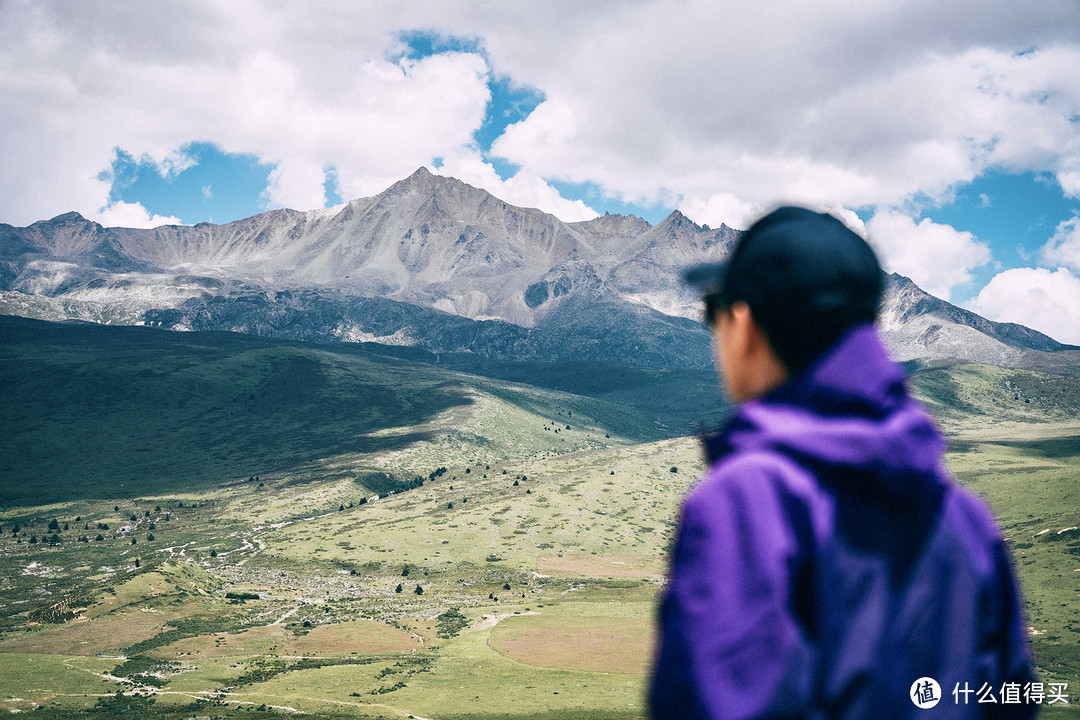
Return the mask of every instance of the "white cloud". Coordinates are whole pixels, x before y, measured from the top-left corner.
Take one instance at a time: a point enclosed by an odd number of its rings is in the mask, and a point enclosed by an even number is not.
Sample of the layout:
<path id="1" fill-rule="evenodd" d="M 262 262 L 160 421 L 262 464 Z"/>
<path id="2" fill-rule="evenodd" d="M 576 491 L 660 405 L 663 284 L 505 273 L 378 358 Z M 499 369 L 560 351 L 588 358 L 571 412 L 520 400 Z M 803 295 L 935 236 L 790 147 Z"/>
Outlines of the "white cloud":
<path id="1" fill-rule="evenodd" d="M 991 7 L 974 4 L 868 3 L 853 11 L 850 3 L 822 2 L 792 14 L 786 4 L 775 2 L 688 3 L 645 2 L 622 6 L 620 12 L 574 18 L 579 26 L 562 41 L 532 27 L 492 48 L 494 60 L 547 93 L 547 102 L 495 144 L 496 152 L 542 176 L 595 182 L 624 199 L 649 198 L 665 187 L 682 196 L 682 205 L 707 211 L 697 220 L 716 224 L 734 219 L 711 214 L 773 205 L 778 200 L 820 204 L 896 206 L 918 193 L 939 200 L 990 167 L 1058 172 L 1080 171 L 1080 128 L 1070 120 L 1080 112 L 1080 54 L 1072 28 L 1080 22 L 1080 5 L 1057 2 L 1041 4 L 994 2 Z M 554 43 L 544 63 L 534 61 L 539 43 Z M 767 52 L 761 51 L 767 27 Z"/>
<path id="2" fill-rule="evenodd" d="M 764 213 L 763 208 L 745 201 L 733 194 L 724 192 L 718 192 L 704 198 L 700 197 L 686 198 L 682 204 L 683 213 L 700 224 L 715 222 L 721 218 L 720 222 L 725 223 L 730 227 L 741 229 L 745 229 Z"/>
<path id="3" fill-rule="evenodd" d="M 1041 263 L 1048 266 L 1064 266 L 1080 273 L 1080 216 L 1075 216 L 1070 219 L 1060 223 L 1056 229 L 1055 233 L 1041 250 L 1040 255 Z"/>
<path id="4" fill-rule="evenodd" d="M 162 177 L 167 179 L 175 177 L 182 172 L 193 167 L 197 164 L 197 160 L 178 148 L 172 151 L 161 160 L 154 160 L 158 170 Z"/>
<path id="5" fill-rule="evenodd" d="M 550 213 L 567 222 L 590 220 L 599 214 L 579 200 L 572 201 L 562 197 L 557 190 L 543 179 L 528 172 L 519 172 L 507 180 L 500 178 L 491 164 L 485 162 L 477 152 L 461 152 L 446 158 L 436 173 L 453 177 L 469 184 L 486 190 L 500 199 L 519 207 L 538 208 Z"/>
<path id="6" fill-rule="evenodd" d="M 1036 329 L 1061 342 L 1080 345 L 1080 279 L 1064 267 L 1053 271 L 1043 268 L 1014 268 L 997 274 L 970 304 L 970 309 L 992 320 L 1017 323 Z"/>
<path id="7" fill-rule="evenodd" d="M 24 224 L 74 208 L 87 214 L 107 204 L 109 185 L 97 179 L 118 147 L 138 158 L 149 155 L 166 175 L 184 167 L 175 150 L 192 142 L 206 142 L 277 165 L 266 197 L 270 204 L 304 209 L 324 203 L 322 168 L 335 167 L 344 198 L 373 194 L 437 157 L 456 158 L 462 173 L 554 213 L 586 211 L 562 198 L 541 178 L 595 183 L 623 201 L 645 203 L 673 197 L 699 223 L 739 225 L 781 200 L 833 207 L 900 206 L 914 194 L 939 199 L 991 167 L 1055 173 L 1066 193 L 1080 193 L 1080 72 L 1080 5 L 1073 0 L 852 3 L 824 0 L 793 11 L 781 0 L 641 0 L 631 3 L 512 3 L 331 1 L 309 6 L 248 0 L 139 3 L 130 7 L 101 1 L 13 0 L 0 4 L 0 221 Z M 485 82 L 493 70 L 541 91 L 547 100 L 494 144 L 494 151 L 522 168 L 517 178 L 500 184 L 470 152 L 490 95 Z M 400 32 L 417 29 L 478 40 L 486 54 L 460 52 L 401 62 L 389 59 Z"/>
<path id="8" fill-rule="evenodd" d="M 98 212 L 89 214 L 89 219 L 94 220 L 107 227 L 146 228 L 157 227 L 163 225 L 177 225 L 182 224 L 178 218 L 153 214 L 149 213 L 141 204 L 117 201 L 102 207 Z"/>
<path id="9" fill-rule="evenodd" d="M 910 217 L 893 211 L 877 212 L 867 224 L 867 233 L 870 241 L 877 251 L 882 265 L 887 271 L 896 272 L 911 279 L 926 291 L 941 298 L 949 299 L 954 289 L 972 280 L 972 270 L 987 264 L 991 259 L 990 249 L 970 233 L 924 219 L 917 223 Z"/>
<path id="10" fill-rule="evenodd" d="M 249 153 L 276 166 L 265 194 L 268 204 L 306 209 L 324 205 L 324 166 L 335 166 L 340 191 L 353 198 L 378 192 L 436 157 L 469 145 L 489 100 L 487 62 L 476 53 L 448 53 L 417 60 L 390 61 L 385 55 L 400 30 L 428 26 L 418 19 L 384 17 L 381 9 L 360 4 L 326 5 L 326 12 L 340 16 L 335 23 L 297 6 L 270 8 L 252 0 L 229 3 L 155 3 L 153 7 L 123 8 L 104 3 L 15 2 L 0 4 L 0 151 L 0 221 L 23 225 L 73 209 L 89 216 L 107 204 L 110 186 L 99 174 L 109 169 L 116 149 L 153 161 L 164 177 L 177 174 L 194 161 L 177 150 L 194 141 L 212 142 L 229 153 Z"/>

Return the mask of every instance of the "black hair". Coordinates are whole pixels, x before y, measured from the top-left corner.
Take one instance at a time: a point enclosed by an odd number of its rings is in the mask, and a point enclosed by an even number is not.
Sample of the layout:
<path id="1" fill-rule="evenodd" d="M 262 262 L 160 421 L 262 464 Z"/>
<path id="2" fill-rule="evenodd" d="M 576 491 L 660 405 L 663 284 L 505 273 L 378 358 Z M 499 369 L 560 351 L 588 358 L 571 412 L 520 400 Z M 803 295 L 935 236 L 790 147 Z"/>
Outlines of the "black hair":
<path id="1" fill-rule="evenodd" d="M 857 308 L 848 308 L 825 314 L 804 311 L 777 303 L 758 303 L 749 303 L 752 315 L 765 334 L 775 354 L 791 375 L 800 373 L 822 356 L 856 326 L 874 322 L 876 313 Z"/>

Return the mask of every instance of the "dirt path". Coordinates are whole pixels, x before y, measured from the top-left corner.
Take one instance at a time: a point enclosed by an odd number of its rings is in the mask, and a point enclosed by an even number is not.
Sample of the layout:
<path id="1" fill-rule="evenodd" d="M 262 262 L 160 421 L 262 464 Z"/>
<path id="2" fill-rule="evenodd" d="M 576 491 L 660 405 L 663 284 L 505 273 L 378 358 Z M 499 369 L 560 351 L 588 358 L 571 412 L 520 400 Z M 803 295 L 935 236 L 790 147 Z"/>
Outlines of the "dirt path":
<path id="1" fill-rule="evenodd" d="M 301 605 L 298 605 L 288 611 L 283 615 L 273 622 L 268 625 L 273 626 L 280 625 L 288 618 L 295 614 L 300 609 Z"/>
<path id="2" fill-rule="evenodd" d="M 492 628 L 504 619 L 513 616 L 538 615 L 539 613 L 535 611 L 526 611 L 528 612 L 511 613 L 488 615 L 484 615 L 482 621 L 476 625 L 476 629 L 480 630 Z"/>
<path id="3" fill-rule="evenodd" d="M 225 692 L 213 690 L 197 691 L 175 691 L 165 690 L 152 686 L 135 684 L 132 688 L 123 691 L 123 695 L 172 695 L 185 697 L 195 700 L 203 700 L 214 699 L 224 703 L 255 706 L 262 705 L 275 710 L 298 714 L 304 712 L 297 708 L 287 705 L 279 705 L 244 699 L 249 693 Z M 415 714 L 400 708 L 382 703 L 362 703 L 307 696 L 294 696 L 299 699 L 328 704 L 372 708 L 381 708 L 417 720 L 432 720 Z M 112 682 L 121 683 L 134 682 L 130 679 L 119 677 L 106 672 L 100 672 L 70 664 L 73 659 L 64 660 L 64 665 L 70 668 L 83 671 Z M 52 697 L 74 697 L 95 698 L 114 697 L 115 693 L 54 693 Z M 256 694 L 259 699 L 273 696 Z M 9 701 L 20 700 L 11 697 Z"/>

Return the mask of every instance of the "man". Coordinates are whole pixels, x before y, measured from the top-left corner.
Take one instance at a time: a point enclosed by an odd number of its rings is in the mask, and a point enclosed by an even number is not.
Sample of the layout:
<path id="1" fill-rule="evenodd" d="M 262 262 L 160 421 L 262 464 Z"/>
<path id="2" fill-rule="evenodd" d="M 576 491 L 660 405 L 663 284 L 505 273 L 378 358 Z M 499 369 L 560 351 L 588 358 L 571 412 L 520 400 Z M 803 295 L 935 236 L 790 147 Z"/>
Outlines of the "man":
<path id="1" fill-rule="evenodd" d="M 889 359 L 873 324 L 883 288 L 883 273 L 869 245 L 834 217 L 786 206 L 762 218 L 741 237 L 726 263 L 691 269 L 686 279 L 701 290 L 716 344 L 716 359 L 729 396 L 738 406 L 719 432 L 705 439 L 709 471 L 685 501 L 660 620 L 661 634 L 650 697 L 653 718 L 687 720 L 698 718 L 924 718 L 1032 717 L 1037 705 L 1003 703 L 1033 679 L 1017 590 L 1003 541 L 983 503 L 951 481 L 941 463 L 945 443 L 919 404 L 909 396 L 901 368 Z"/>

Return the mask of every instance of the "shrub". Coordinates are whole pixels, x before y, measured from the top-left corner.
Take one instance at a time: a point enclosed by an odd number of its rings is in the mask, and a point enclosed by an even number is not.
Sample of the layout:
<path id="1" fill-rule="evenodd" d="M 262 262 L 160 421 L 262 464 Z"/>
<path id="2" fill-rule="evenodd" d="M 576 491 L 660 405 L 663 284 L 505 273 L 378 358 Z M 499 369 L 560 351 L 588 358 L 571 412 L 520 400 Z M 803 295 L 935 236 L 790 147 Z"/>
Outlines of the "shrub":
<path id="1" fill-rule="evenodd" d="M 452 608 L 437 617 L 438 630 L 437 631 L 437 637 L 446 638 L 450 638 L 455 636 L 468 625 L 468 620 L 457 608 Z"/>

